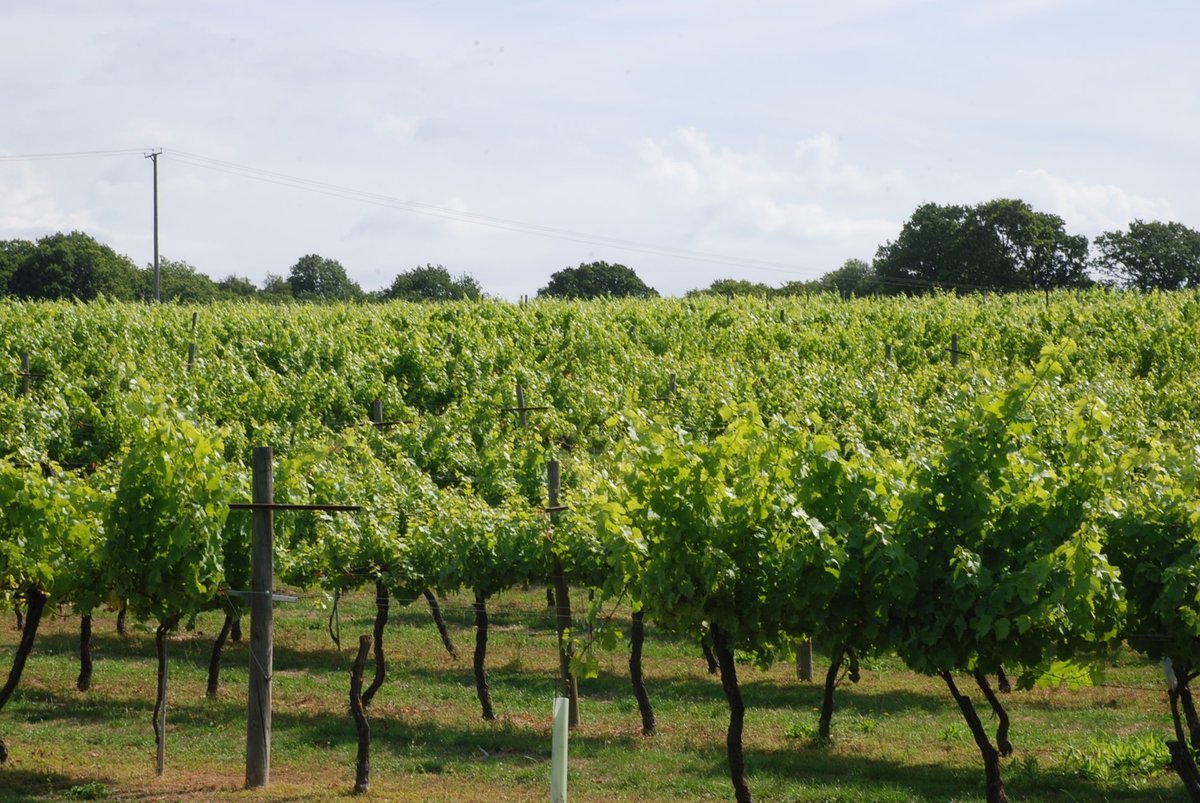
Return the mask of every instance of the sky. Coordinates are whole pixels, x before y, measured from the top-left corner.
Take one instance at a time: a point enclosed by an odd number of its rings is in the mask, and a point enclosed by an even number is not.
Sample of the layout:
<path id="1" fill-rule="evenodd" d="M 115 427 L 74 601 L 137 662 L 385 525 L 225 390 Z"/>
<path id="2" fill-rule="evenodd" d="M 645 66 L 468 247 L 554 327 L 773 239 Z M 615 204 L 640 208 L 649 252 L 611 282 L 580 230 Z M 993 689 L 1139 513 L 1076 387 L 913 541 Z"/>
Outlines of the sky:
<path id="1" fill-rule="evenodd" d="M 82 230 L 145 266 L 153 261 L 153 164 L 145 155 L 157 149 L 160 253 L 215 277 L 285 275 L 301 256 L 314 253 L 338 261 L 366 291 L 386 287 L 397 274 L 429 263 L 476 277 L 486 293 L 511 299 L 536 293 L 557 270 L 599 260 L 624 264 L 666 296 L 734 277 L 773 285 L 815 278 L 852 258 L 870 260 L 923 202 L 969 204 L 1013 196 L 1063 218 L 1069 232 L 1091 237 L 1138 220 L 1175 220 L 1200 229 L 1200 4 L 1192 0 L 789 0 L 613 0 L 609 2 L 225 1 L 6 0 L 0 8 L 0 239 L 34 239 L 58 231 Z"/>

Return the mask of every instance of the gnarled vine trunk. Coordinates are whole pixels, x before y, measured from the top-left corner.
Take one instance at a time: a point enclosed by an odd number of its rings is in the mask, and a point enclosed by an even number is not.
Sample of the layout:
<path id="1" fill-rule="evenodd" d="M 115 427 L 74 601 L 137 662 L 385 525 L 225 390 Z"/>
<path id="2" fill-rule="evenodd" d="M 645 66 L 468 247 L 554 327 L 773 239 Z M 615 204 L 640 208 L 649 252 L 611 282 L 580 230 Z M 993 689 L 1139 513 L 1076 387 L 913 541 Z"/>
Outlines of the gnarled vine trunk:
<path id="1" fill-rule="evenodd" d="M 838 677 L 845 653 L 842 649 L 835 649 L 831 655 L 831 662 L 826 674 L 818 730 L 818 734 L 821 739 L 829 739 L 831 735 L 831 722 L 834 705 L 834 695 Z"/>
<path id="2" fill-rule="evenodd" d="M 443 644 L 451 657 L 457 660 L 459 656 L 450 635 L 438 601 L 431 589 L 425 589 L 424 594 L 426 600 L 434 622 L 438 629 Z"/>
<path id="3" fill-rule="evenodd" d="M 486 721 L 495 719 L 490 696 L 490 691 L 486 677 L 485 664 L 489 623 L 486 604 L 486 597 L 476 590 L 474 604 L 476 632 L 476 641 L 473 665 L 477 694 L 482 710 L 482 716 Z"/>
<path id="4" fill-rule="evenodd" d="M 0 690 L 0 710 L 1 712 L 18 685 L 28 658 L 30 654 L 48 596 L 39 589 L 35 588 L 29 590 L 26 595 L 27 610 L 21 640 L 18 646 L 6 683 Z M 0 763 L 6 763 L 8 756 L 7 746 L 0 737 Z"/>
<path id="5" fill-rule="evenodd" d="M 996 744 L 1002 757 L 1012 756 L 1013 748 L 1008 738 L 1010 723 L 1006 710 L 991 687 L 987 677 L 980 670 L 975 670 L 974 677 L 977 684 L 985 696 L 998 720 L 996 736 Z"/>
<path id="6" fill-rule="evenodd" d="M 710 644 L 710 636 L 701 640 L 701 646 L 707 665 L 709 674 L 717 674 L 719 671 L 719 665 L 716 657 Z"/>
<path id="7" fill-rule="evenodd" d="M 92 614 L 82 615 L 80 625 L 80 672 L 77 678 L 77 690 L 81 692 L 89 691 L 93 669 L 93 662 L 91 649 L 92 629 Z"/>
<path id="8" fill-rule="evenodd" d="M 1185 666 L 1180 666 L 1176 671 L 1180 705 L 1186 722 L 1191 748 L 1194 753 L 1200 751 L 1200 724 L 1190 687 L 1190 683 L 1196 676 Z"/>
<path id="9" fill-rule="evenodd" d="M 354 789 L 355 794 L 368 792 L 369 779 L 370 727 L 365 715 L 362 694 L 362 681 L 367 655 L 371 646 L 371 637 L 362 635 L 357 654 L 352 667 L 350 690 L 349 696 L 351 713 L 355 722 L 358 739 L 358 745 L 356 757 L 356 777 Z"/>
<path id="10" fill-rule="evenodd" d="M 153 724 L 156 741 L 156 775 L 163 776 L 165 769 L 165 742 L 167 683 L 168 678 L 167 647 L 167 637 L 178 623 L 180 616 L 174 615 L 162 621 L 156 631 L 155 638 L 157 661 L 157 691 L 153 717 Z"/>
<path id="11" fill-rule="evenodd" d="M 656 730 L 656 724 L 654 712 L 646 689 L 642 665 L 642 655 L 645 635 L 644 616 L 644 611 L 640 609 L 633 612 L 632 616 L 631 639 L 631 649 L 629 663 L 631 680 L 635 697 L 637 701 L 642 721 L 642 731 L 645 736 L 653 735 Z"/>
<path id="12" fill-rule="evenodd" d="M 1007 803 L 1007 798 L 1002 783 L 999 752 L 989 739 L 984 729 L 981 721 L 969 697 L 959 692 L 950 673 L 942 672 L 942 677 L 966 721 L 982 756 L 985 770 L 985 798 L 988 803 Z"/>
<path id="13" fill-rule="evenodd" d="M 1176 739 L 1167 741 L 1171 759 L 1171 764 L 1183 784 L 1190 801 L 1200 803 L 1200 774 L 1185 738 L 1179 704 L 1183 689 L 1187 689 L 1187 671 L 1176 669 L 1176 685 L 1169 689 L 1169 698 Z"/>
<path id="14" fill-rule="evenodd" d="M 206 696 L 211 699 L 217 697 L 219 690 L 219 682 L 223 648 L 230 634 L 235 617 L 233 613 L 226 613 L 223 624 L 213 645 L 208 670 Z"/>
<path id="15" fill-rule="evenodd" d="M 751 803 L 752 798 L 745 777 L 743 748 L 742 743 L 745 709 L 736 673 L 736 666 L 732 647 L 724 633 L 719 627 L 713 626 L 712 631 L 713 650 L 720 669 L 722 685 L 730 710 L 730 719 L 727 735 L 727 752 L 730 776 L 734 789 L 736 803 Z"/>
<path id="16" fill-rule="evenodd" d="M 383 642 L 384 630 L 388 619 L 390 607 L 390 596 L 387 587 L 381 582 L 376 582 L 376 601 L 377 609 L 374 624 L 374 643 L 375 675 L 370 685 L 362 695 L 362 703 L 364 707 L 369 706 L 372 699 L 383 683 L 386 671 L 386 661 Z"/>

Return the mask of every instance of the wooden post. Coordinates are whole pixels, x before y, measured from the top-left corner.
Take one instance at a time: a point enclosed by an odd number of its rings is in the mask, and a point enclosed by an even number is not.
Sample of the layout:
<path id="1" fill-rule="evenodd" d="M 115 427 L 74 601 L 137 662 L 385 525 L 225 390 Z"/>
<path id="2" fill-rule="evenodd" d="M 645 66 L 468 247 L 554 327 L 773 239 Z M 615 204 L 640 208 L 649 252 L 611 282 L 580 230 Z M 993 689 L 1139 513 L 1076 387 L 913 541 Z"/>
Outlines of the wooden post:
<path id="1" fill-rule="evenodd" d="M 571 613 L 569 591 L 560 557 L 556 553 L 553 558 L 553 582 L 556 600 L 556 627 L 558 635 L 560 666 L 560 672 L 565 696 L 569 699 L 569 727 L 577 727 L 580 723 L 577 683 L 570 666 L 573 650 L 566 632 L 571 626 Z M 548 514 L 552 523 L 555 514 L 553 510 L 559 506 L 559 494 L 561 485 L 560 462 L 552 459 L 547 465 L 548 506 L 551 510 Z"/>
<path id="2" fill-rule="evenodd" d="M 273 567 L 273 511 L 267 508 L 253 510 L 253 520 L 250 615 L 251 620 L 246 768 L 246 788 L 266 787 L 269 783 L 271 730 L 271 683 L 273 671 L 273 612 L 272 589 Z M 273 504 L 273 448 L 269 447 L 255 447 L 253 454 L 252 500 L 255 505 Z"/>
<path id="3" fill-rule="evenodd" d="M 30 371 L 30 362 L 28 352 L 20 352 L 21 370 L 21 395 L 27 395 L 30 391 L 30 382 L 31 378 Z"/>
<path id="4" fill-rule="evenodd" d="M 952 366 L 957 366 L 959 354 L 958 341 L 958 334 L 952 334 L 951 353 L 951 360 Z"/>
<path id="5" fill-rule="evenodd" d="M 674 398 L 677 391 L 677 376 L 674 372 L 669 375 L 668 389 L 667 394 L 669 398 Z"/>
<path id="6" fill-rule="evenodd" d="M 885 345 L 885 362 L 889 363 L 893 361 L 893 349 L 892 344 L 889 343 Z"/>
<path id="7" fill-rule="evenodd" d="M 383 405 L 382 400 L 377 399 L 372 402 L 371 413 L 371 422 L 377 426 L 382 424 L 383 420 Z"/>
<path id="8" fill-rule="evenodd" d="M 198 316 L 198 312 L 193 311 L 192 315 L 191 324 L 191 332 L 194 333 L 196 328 Z"/>
<path id="9" fill-rule="evenodd" d="M 192 368 L 194 363 L 195 351 L 195 343 L 189 343 L 188 350 L 187 371 L 188 369 L 189 373 Z"/>
<path id="10" fill-rule="evenodd" d="M 813 646 L 812 639 L 808 638 L 803 641 L 798 643 L 796 647 L 796 663 L 797 679 L 803 682 L 812 682 L 814 673 L 813 660 Z"/>
<path id="11" fill-rule="evenodd" d="M 524 428 L 527 426 L 527 411 L 525 403 L 524 389 L 521 383 L 517 383 L 516 388 L 516 397 L 519 427 Z"/>

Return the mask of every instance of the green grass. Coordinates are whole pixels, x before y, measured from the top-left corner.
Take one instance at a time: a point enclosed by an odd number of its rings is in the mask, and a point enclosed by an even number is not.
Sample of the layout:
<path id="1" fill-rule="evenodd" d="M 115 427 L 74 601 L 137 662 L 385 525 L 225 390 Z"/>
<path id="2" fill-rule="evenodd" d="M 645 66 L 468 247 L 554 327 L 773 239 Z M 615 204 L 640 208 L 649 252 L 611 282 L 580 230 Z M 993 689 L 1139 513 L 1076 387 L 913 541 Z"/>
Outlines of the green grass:
<path id="1" fill-rule="evenodd" d="M 247 644 L 228 646 L 218 700 L 204 699 L 209 651 L 221 614 L 206 614 L 172 641 L 166 775 L 156 779 L 151 718 L 155 682 L 152 631 L 137 627 L 125 641 L 117 636 L 111 613 L 95 619 L 93 691 L 75 692 L 78 619 L 60 616 L 45 621 L 19 690 L 0 715 L 0 728 L 12 756 L 0 770 L 0 801 L 33 800 L 174 799 L 304 800 L 349 798 L 354 776 L 355 728 L 348 714 L 348 673 L 358 634 L 370 633 L 372 611 L 366 595 L 342 599 L 340 652 L 325 633 L 327 614 L 310 594 L 298 604 L 277 607 L 271 787 L 243 792 Z M 368 712 L 373 731 L 371 798 L 391 800 L 544 800 L 548 793 L 550 716 L 556 661 L 554 632 L 538 591 L 508 594 L 494 601 L 488 665 L 497 722 L 481 720 L 469 660 L 475 637 L 467 598 L 453 598 L 444 608 L 462 658 L 455 662 L 442 648 L 423 601 L 393 610 L 386 636 L 390 675 Z M 821 688 L 796 682 L 793 666 L 779 665 L 764 674 L 744 665 L 739 672 L 748 709 L 745 742 L 749 785 L 759 801 L 969 801 L 982 797 L 982 767 L 974 743 L 940 680 L 906 673 L 894 658 L 864 660 L 862 683 L 839 688 L 831 742 L 814 741 Z M 647 683 L 660 725 L 657 737 L 642 737 L 624 649 L 600 655 L 601 676 L 581 682 L 583 723 L 570 740 L 570 797 L 578 801 L 725 800 L 731 797 L 723 750 L 727 710 L 718 680 L 709 675 L 698 647 L 649 629 L 645 655 Z M 1182 790 L 1153 747 L 1171 732 L 1158 668 L 1126 652 L 1107 674 L 1104 687 L 1080 690 L 1044 689 L 1007 695 L 1016 755 L 1004 763 L 1009 798 L 1030 801 L 1153 801 L 1181 799 Z M 8 613 L 0 623 L 0 667 L 6 674 L 18 637 Z"/>

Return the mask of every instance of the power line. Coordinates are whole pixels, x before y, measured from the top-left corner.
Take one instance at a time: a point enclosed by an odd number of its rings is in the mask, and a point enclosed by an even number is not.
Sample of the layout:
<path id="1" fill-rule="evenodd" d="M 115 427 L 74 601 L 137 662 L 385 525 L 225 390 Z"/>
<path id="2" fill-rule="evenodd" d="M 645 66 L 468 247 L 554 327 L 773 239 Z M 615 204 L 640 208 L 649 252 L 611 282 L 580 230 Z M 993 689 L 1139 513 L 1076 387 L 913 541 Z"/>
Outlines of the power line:
<path id="1" fill-rule="evenodd" d="M 197 154 L 172 149 L 156 152 L 186 165 L 260 182 L 427 216 L 502 230 L 591 245 L 601 245 L 644 254 L 796 275 L 819 272 L 818 268 L 774 261 L 742 258 L 717 253 L 670 247 L 454 209 L 286 174 Z M 939 288 L 969 292 L 1006 289 L 962 282 L 929 280 L 916 277 L 877 277 L 876 282 L 898 288 L 917 289 Z M 145 155 L 147 149 L 99 150 L 11 155 L 0 155 L 0 161 L 29 161 L 105 157 L 140 153 Z"/>
<path id="2" fill-rule="evenodd" d="M 165 156 L 192 166 L 262 182 L 414 213 L 514 232 L 592 245 L 600 245 L 647 254 L 792 274 L 802 274 L 819 269 L 775 261 L 740 258 L 727 255 L 659 245 L 458 210 L 285 174 L 176 150 L 167 150 Z"/>
<path id="3" fill-rule="evenodd" d="M 143 154 L 149 149 L 141 148 L 135 149 L 120 149 L 60 152 L 25 154 L 0 155 L 0 161 L 12 162 L 103 157 L 134 154 L 136 153 Z"/>

